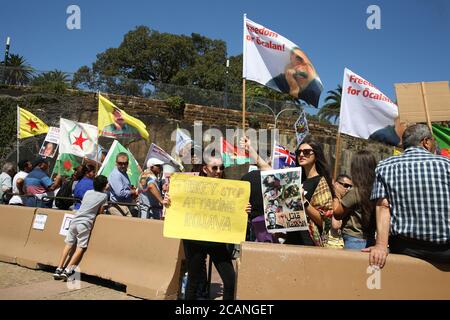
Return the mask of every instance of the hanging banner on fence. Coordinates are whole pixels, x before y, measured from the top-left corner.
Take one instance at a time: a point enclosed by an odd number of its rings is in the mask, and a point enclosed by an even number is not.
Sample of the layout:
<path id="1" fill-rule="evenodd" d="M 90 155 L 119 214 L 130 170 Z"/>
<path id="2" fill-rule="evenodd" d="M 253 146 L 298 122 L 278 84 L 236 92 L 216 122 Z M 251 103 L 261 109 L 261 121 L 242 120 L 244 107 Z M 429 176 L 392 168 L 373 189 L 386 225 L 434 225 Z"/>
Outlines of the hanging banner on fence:
<path id="1" fill-rule="evenodd" d="M 244 37 L 243 73 L 243 77 L 257 82 L 280 92 L 289 94 L 296 99 L 300 99 L 313 106 L 318 107 L 320 95 L 323 89 L 323 85 L 315 69 L 307 55 L 294 43 L 275 32 L 267 28 L 244 17 Z"/>
<path id="2" fill-rule="evenodd" d="M 186 239 L 238 244 L 245 240 L 248 216 L 245 210 L 249 200 L 250 190 L 250 182 L 201 177 L 176 173 L 171 176 L 170 187 L 171 206 L 166 211 L 164 227 L 164 236 L 169 238 Z"/>
<path id="3" fill-rule="evenodd" d="M 60 128 L 54 127 L 50 127 L 48 132 L 39 152 L 39 155 L 46 157 L 53 158 L 55 155 L 59 144 L 60 132 Z"/>
<path id="4" fill-rule="evenodd" d="M 71 221 L 74 219 L 75 215 L 73 214 L 65 214 L 62 221 L 59 234 L 63 236 L 67 236 L 69 229 Z"/>
<path id="5" fill-rule="evenodd" d="M 295 231 L 308 229 L 307 220 L 303 205 L 303 197 L 300 192 L 301 182 L 301 167 L 295 168 L 261 171 L 261 179 L 265 221 L 267 230 L 271 233 Z"/>
<path id="6" fill-rule="evenodd" d="M 395 130 L 394 122 L 398 116 L 398 107 L 385 95 L 371 83 L 350 70 L 346 68 L 344 72 L 340 113 L 339 128 L 339 132 L 364 139 L 371 139 L 386 143 L 393 145 L 397 145 L 400 141 Z"/>

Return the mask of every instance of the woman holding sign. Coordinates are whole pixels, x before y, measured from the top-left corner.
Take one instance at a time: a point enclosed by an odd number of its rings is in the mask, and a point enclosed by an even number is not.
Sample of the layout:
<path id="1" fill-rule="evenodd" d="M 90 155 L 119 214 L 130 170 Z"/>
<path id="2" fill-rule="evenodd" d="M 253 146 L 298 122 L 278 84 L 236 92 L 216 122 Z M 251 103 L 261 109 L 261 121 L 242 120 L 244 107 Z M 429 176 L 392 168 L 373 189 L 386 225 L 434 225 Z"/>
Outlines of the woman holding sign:
<path id="1" fill-rule="evenodd" d="M 305 200 L 304 207 L 308 219 L 309 231 L 288 232 L 285 244 L 294 244 L 318 246 L 325 246 L 331 225 L 332 217 L 333 213 L 332 208 L 332 201 L 334 194 L 330 172 L 321 145 L 308 135 L 299 146 L 296 151 L 296 158 L 297 166 L 302 166 L 302 177 Z"/>

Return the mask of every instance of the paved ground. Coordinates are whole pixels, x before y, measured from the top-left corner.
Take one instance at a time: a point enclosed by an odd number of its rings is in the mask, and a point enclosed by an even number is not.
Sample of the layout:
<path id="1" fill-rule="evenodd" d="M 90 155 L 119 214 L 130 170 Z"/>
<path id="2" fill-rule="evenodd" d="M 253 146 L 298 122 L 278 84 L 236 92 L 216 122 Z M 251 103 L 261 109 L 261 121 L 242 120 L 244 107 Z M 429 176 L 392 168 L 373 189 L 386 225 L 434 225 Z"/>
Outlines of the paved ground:
<path id="1" fill-rule="evenodd" d="M 79 288 L 74 288 L 62 281 L 53 280 L 52 273 L 53 269 L 45 270 L 34 270 L 25 268 L 15 265 L 0 262 L 0 300 L 14 300 L 18 299 L 23 300 L 141 300 L 125 294 L 125 286 L 94 277 L 82 275 Z M 212 282 L 211 289 L 213 299 L 221 299 L 222 291 L 222 284 L 219 276 L 213 266 Z"/>

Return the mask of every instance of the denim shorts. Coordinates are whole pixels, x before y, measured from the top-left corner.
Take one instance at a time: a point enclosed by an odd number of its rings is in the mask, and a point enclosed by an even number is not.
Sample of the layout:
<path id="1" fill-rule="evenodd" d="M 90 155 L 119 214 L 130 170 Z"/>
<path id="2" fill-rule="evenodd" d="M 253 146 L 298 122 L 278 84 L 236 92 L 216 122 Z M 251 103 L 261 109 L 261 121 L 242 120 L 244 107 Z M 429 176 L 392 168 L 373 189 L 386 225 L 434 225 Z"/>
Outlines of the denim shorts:
<path id="1" fill-rule="evenodd" d="M 372 239 L 365 239 L 352 236 L 345 234 L 342 235 L 344 242 L 344 249 L 353 250 L 360 250 L 368 247 L 374 245 L 374 240 Z"/>

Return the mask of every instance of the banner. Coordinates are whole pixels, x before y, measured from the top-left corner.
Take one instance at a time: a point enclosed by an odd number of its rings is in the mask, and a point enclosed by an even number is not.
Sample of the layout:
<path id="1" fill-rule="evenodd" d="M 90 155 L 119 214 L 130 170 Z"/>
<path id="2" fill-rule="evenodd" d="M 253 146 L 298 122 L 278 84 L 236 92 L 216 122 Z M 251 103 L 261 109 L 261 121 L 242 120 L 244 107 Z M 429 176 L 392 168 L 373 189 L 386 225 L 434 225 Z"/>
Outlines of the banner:
<path id="1" fill-rule="evenodd" d="M 176 168 L 177 168 L 182 171 L 184 168 L 181 163 L 177 161 L 165 151 L 154 143 L 152 143 L 147 154 L 144 164 L 144 168 L 145 167 L 148 160 L 149 159 L 153 157 L 158 159 L 162 161 L 166 164 L 169 164 Z"/>
<path id="2" fill-rule="evenodd" d="M 118 142 L 119 141 L 115 140 L 109 150 L 103 162 L 101 167 L 96 175 L 103 175 L 108 177 L 109 175 L 116 166 L 116 156 L 121 152 L 127 153 L 129 158 L 129 163 L 128 167 L 127 174 L 132 185 L 136 187 L 138 186 L 139 178 L 141 171 L 138 166 L 138 164 L 132 153 Z"/>
<path id="3" fill-rule="evenodd" d="M 339 128 L 339 132 L 364 139 L 371 139 L 395 145 L 392 141 L 396 141 L 397 135 L 395 129 L 394 122 L 398 115 L 398 107 L 386 96 L 373 85 L 373 84 L 346 68 L 344 72 L 340 113 Z"/>
<path id="4" fill-rule="evenodd" d="M 17 112 L 18 112 L 19 132 L 19 139 L 27 138 L 30 137 L 48 132 L 49 128 L 43 121 L 30 112 L 22 108 L 18 107 Z"/>
<path id="5" fill-rule="evenodd" d="M 323 89 L 323 85 L 315 69 L 307 55 L 294 43 L 275 32 L 248 19 L 244 15 L 243 64 L 243 78 L 257 82 L 280 92 L 289 94 L 296 99 L 300 99 L 311 105 L 318 107 L 319 99 L 321 93 Z"/>
<path id="6" fill-rule="evenodd" d="M 445 156 L 450 157 L 450 128 L 442 126 L 435 124 L 432 125 L 433 133 L 434 137 L 439 148 L 439 154 Z"/>
<path id="7" fill-rule="evenodd" d="M 250 182 L 193 176 L 176 173 L 171 177 L 170 188 L 171 206 L 167 209 L 164 224 L 164 236 L 169 238 L 186 239 L 238 244 L 245 240 L 248 216 L 245 210 L 249 201 L 250 189 Z"/>
<path id="8" fill-rule="evenodd" d="M 294 129 L 296 134 L 297 147 L 301 144 L 304 139 L 309 133 L 309 129 L 305 111 L 303 109 L 299 117 L 296 121 L 294 125 Z"/>
<path id="9" fill-rule="evenodd" d="M 303 196 L 300 192 L 301 182 L 301 167 L 276 170 L 261 171 L 261 180 L 264 210 L 264 215 L 267 229 L 269 233 L 273 233 L 295 231 L 308 229 L 307 220 L 303 205 Z"/>
<path id="10" fill-rule="evenodd" d="M 59 143 L 60 129 L 55 127 L 50 127 L 48 132 L 39 152 L 40 156 L 53 158 L 55 156 Z"/>
<path id="11" fill-rule="evenodd" d="M 126 138 L 135 140 L 138 139 L 144 139 L 148 140 L 149 135 L 146 129 L 146 125 L 140 120 L 129 115 L 124 111 L 115 106 L 112 102 L 107 99 L 100 94 L 99 93 L 98 116 L 98 123 L 99 135 L 114 138 Z"/>
<path id="12" fill-rule="evenodd" d="M 97 131 L 98 131 L 97 127 L 89 124 L 81 123 L 62 118 L 60 120 L 60 153 L 66 153 L 73 154 L 80 157 L 86 157 L 90 158 L 95 157 L 97 150 Z"/>

